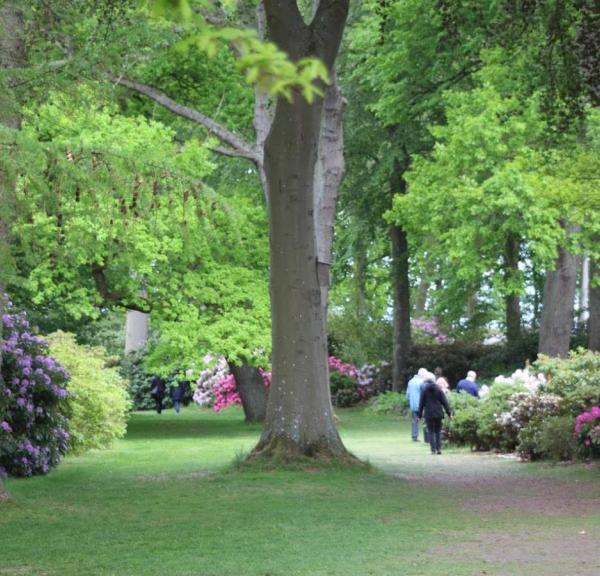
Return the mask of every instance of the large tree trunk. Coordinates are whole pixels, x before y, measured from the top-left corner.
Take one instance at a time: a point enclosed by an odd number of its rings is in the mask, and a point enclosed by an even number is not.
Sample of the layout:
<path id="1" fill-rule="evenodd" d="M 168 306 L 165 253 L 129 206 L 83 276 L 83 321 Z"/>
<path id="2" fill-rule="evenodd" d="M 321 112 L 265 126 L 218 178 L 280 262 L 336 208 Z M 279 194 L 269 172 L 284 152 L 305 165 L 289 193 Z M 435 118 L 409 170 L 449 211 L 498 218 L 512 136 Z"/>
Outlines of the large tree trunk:
<path id="1" fill-rule="evenodd" d="M 392 225 L 390 229 L 392 262 L 391 268 L 393 296 L 393 352 L 392 375 L 392 390 L 398 392 L 404 389 L 411 342 L 410 309 L 409 257 L 406 232 L 398 226 Z"/>
<path id="2" fill-rule="evenodd" d="M 229 368 L 236 381 L 237 389 L 241 398 L 245 416 L 246 422 L 262 422 L 265 420 L 268 394 L 267 387 L 266 389 L 263 378 L 259 369 L 248 365 L 243 365 L 237 366 L 230 363 Z"/>
<path id="3" fill-rule="evenodd" d="M 588 337 L 588 346 L 590 350 L 600 351 L 600 264 L 595 260 L 590 261 L 590 283 L 589 298 Z"/>
<path id="4" fill-rule="evenodd" d="M 554 357 L 566 357 L 568 354 L 573 323 L 574 311 L 574 302 L 577 278 L 577 257 L 568 252 L 566 248 L 560 247 L 555 269 L 547 273 L 544 291 L 543 307 L 540 325 L 539 353 Z"/>
<path id="5" fill-rule="evenodd" d="M 17 0 L 5 0 L 0 6 L 0 71 L 12 68 L 25 66 L 25 49 L 23 27 L 22 3 Z M 4 311 L 5 301 L 3 297 L 5 292 L 5 280 L 4 273 L 8 268 L 9 253 L 8 244 L 8 227 L 4 211 L 8 204 L 15 185 L 14 180 L 6 173 L 0 172 L 0 318 Z M 12 129 L 19 129 L 21 120 L 19 107 L 17 101 L 12 92 L 10 77 L 0 77 L 0 123 Z M 0 477 L 0 500 L 6 499 L 8 495 Z M 2 363 L 2 324 L 0 320 L 0 379 Z"/>
<path id="6" fill-rule="evenodd" d="M 265 143 L 264 167 L 268 185 L 270 221 L 272 332 L 273 345 L 272 356 L 273 376 L 264 431 L 253 455 L 285 458 L 303 455 L 317 457 L 343 457 L 348 455 L 335 428 L 329 390 L 327 363 L 327 341 L 325 327 L 326 296 L 329 279 L 329 261 L 319 261 L 314 181 L 319 145 L 323 102 L 320 98 L 310 104 L 297 93 L 292 102 L 278 99 L 272 127 Z M 306 26 L 294 0 L 264 0 L 270 37 L 295 60 L 308 56 L 319 56 L 332 70 L 348 10 L 348 0 L 321 0 L 312 24 Z"/>
<path id="7" fill-rule="evenodd" d="M 506 286 L 505 307 L 506 329 L 506 337 L 508 346 L 512 346 L 518 343 L 521 337 L 521 315 L 520 298 L 516 286 L 519 285 L 518 278 L 520 274 L 518 266 L 520 257 L 520 246 L 519 237 L 510 234 L 506 241 L 504 259 L 504 274 Z"/>

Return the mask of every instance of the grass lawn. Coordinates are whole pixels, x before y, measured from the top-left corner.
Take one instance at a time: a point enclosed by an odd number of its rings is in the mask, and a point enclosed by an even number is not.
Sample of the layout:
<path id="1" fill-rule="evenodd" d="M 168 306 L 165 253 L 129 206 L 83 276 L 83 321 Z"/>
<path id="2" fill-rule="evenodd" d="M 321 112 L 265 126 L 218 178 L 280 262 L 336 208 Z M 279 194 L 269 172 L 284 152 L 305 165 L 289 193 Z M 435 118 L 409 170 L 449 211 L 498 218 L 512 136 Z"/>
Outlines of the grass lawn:
<path id="1" fill-rule="evenodd" d="M 350 450 L 375 465 L 373 472 L 353 470 L 270 471 L 233 471 L 229 466 L 236 455 L 254 446 L 260 427 L 245 424 L 239 411 L 216 415 L 191 406 L 176 417 L 171 410 L 163 414 L 139 413 L 132 416 L 127 437 L 109 450 L 68 458 L 47 477 L 8 481 L 12 501 L 0 505 L 0 575 L 145 575 L 251 576 L 390 575 L 556 575 L 599 576 L 600 568 L 600 479 L 597 465 L 554 466 L 521 464 L 511 459 L 447 449 L 442 456 L 432 456 L 422 442 L 411 443 L 408 421 L 367 415 L 363 410 L 339 410 L 341 434 Z"/>

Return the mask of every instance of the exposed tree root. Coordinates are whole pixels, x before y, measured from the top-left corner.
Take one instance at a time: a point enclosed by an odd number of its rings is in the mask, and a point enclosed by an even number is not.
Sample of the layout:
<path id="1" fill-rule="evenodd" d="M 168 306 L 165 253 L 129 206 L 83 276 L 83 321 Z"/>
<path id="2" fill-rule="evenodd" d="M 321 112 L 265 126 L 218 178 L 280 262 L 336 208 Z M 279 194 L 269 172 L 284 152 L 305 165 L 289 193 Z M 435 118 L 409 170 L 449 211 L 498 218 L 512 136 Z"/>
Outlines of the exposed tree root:
<path id="1" fill-rule="evenodd" d="M 332 441 L 328 439 L 322 439 L 318 441 L 301 445 L 293 440 L 284 436 L 272 436 L 265 439 L 263 438 L 248 456 L 238 464 L 240 468 L 263 468 L 267 469 L 282 468 L 291 468 L 300 469 L 357 467 L 368 470 L 370 465 L 361 461 L 347 450 L 339 439 Z"/>

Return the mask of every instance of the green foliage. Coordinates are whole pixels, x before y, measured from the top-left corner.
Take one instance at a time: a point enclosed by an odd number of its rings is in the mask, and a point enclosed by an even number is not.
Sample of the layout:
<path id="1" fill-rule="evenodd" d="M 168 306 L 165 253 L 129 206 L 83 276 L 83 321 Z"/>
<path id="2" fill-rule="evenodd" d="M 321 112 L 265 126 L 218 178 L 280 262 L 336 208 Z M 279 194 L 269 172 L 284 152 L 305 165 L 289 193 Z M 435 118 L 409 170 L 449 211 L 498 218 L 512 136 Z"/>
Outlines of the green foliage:
<path id="1" fill-rule="evenodd" d="M 573 418 L 569 416 L 554 416 L 544 419 L 536 419 L 519 433 L 519 445 L 518 450 L 521 455 L 531 460 L 544 459 L 559 461 L 571 460 L 575 457 L 577 450 L 577 445 L 573 430 Z"/>
<path id="2" fill-rule="evenodd" d="M 347 407 L 357 404 L 362 398 L 358 391 L 358 385 L 356 379 L 348 376 L 337 371 L 332 370 L 330 374 L 330 389 L 332 402 L 335 407 Z"/>
<path id="3" fill-rule="evenodd" d="M 535 369 L 545 374 L 547 382 L 542 388 L 546 392 L 562 396 L 561 409 L 562 413 L 574 418 L 588 408 L 598 403 L 600 399 L 600 354 L 579 349 L 571 352 L 568 359 L 551 358 L 541 355 L 535 365 Z"/>
<path id="4" fill-rule="evenodd" d="M 378 415 L 387 415 L 391 414 L 405 416 L 409 411 L 409 403 L 406 394 L 402 393 L 398 393 L 390 391 L 386 391 L 374 397 L 369 403 L 368 412 Z"/>
<path id="5" fill-rule="evenodd" d="M 452 408 L 453 416 L 452 420 L 446 424 L 445 430 L 448 441 L 454 444 L 474 447 L 478 447 L 478 436 L 477 436 L 480 401 L 475 397 L 469 394 L 461 393 L 459 394 L 452 392 L 449 401 Z"/>
<path id="6" fill-rule="evenodd" d="M 47 337 L 51 352 L 67 369 L 71 375 L 68 400 L 70 413 L 69 427 L 70 437 L 70 449 L 74 452 L 78 453 L 95 448 L 105 448 L 111 445 L 113 441 L 124 436 L 131 402 L 127 393 L 127 383 L 119 374 L 118 369 L 106 367 L 110 360 L 103 348 L 78 345 L 74 335 L 61 332 L 57 332 Z"/>

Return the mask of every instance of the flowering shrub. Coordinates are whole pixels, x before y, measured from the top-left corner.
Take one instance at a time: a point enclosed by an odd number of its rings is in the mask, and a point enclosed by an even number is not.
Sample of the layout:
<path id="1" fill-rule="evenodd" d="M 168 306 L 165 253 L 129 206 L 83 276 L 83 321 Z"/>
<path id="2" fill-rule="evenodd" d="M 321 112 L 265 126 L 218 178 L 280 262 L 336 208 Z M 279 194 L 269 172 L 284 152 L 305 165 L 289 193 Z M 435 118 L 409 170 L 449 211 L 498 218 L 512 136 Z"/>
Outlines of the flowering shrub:
<path id="1" fill-rule="evenodd" d="M 215 359 L 212 355 L 208 354 L 202 358 L 204 366 L 196 382 L 196 389 L 193 395 L 194 402 L 201 406 L 213 406 L 215 402 L 215 386 L 220 382 L 224 380 L 230 375 L 228 366 L 225 358 L 221 357 Z"/>
<path id="2" fill-rule="evenodd" d="M 529 368 L 518 369 L 509 377 L 505 377 L 501 374 L 494 379 L 494 383 L 499 384 L 505 384 L 523 387 L 533 393 L 537 391 L 539 387 L 544 385 L 547 382 L 542 372 L 536 375 L 530 373 Z"/>
<path id="3" fill-rule="evenodd" d="M 414 341 L 419 344 L 428 344 L 432 343 L 439 344 L 446 344 L 452 342 L 452 339 L 442 331 L 437 319 L 413 318 L 411 322 L 412 333 Z"/>
<path id="4" fill-rule="evenodd" d="M 376 366 L 372 365 L 366 365 L 360 369 L 353 365 L 342 361 L 334 356 L 329 356 L 328 363 L 330 370 L 330 389 L 333 406 L 346 407 L 352 406 L 373 396 L 377 391 L 376 381 L 378 370 Z"/>
<path id="5" fill-rule="evenodd" d="M 193 401 L 202 406 L 209 406 L 213 407 L 214 411 L 218 412 L 230 406 L 241 404 L 241 398 L 237 389 L 237 385 L 234 376 L 230 372 L 226 359 L 223 357 L 216 358 L 208 353 L 203 359 L 204 368 L 201 372 L 196 382 L 196 389 L 193 396 Z M 265 387 L 269 389 L 271 382 L 271 373 L 259 368 Z"/>
<path id="6" fill-rule="evenodd" d="M 367 365 L 360 369 L 331 355 L 328 359 L 330 371 L 330 387 L 333 405 L 342 407 L 354 405 L 368 398 L 377 392 L 377 380 L 379 368 L 373 365 Z M 196 383 L 196 388 L 193 398 L 196 403 L 202 406 L 211 406 L 216 411 L 220 411 L 230 406 L 241 403 L 235 379 L 229 370 L 227 362 L 223 357 L 216 358 L 211 355 L 206 355 L 203 359 L 204 367 Z M 259 368 L 265 387 L 270 388 L 272 373 Z"/>
<path id="7" fill-rule="evenodd" d="M 5 473 L 15 476 L 29 476 L 46 473 L 59 462 L 67 449 L 69 437 L 66 416 L 67 406 L 66 399 L 68 395 L 65 386 L 69 378 L 67 371 L 50 356 L 45 341 L 31 333 L 30 326 L 24 313 L 15 313 L 10 306 L 2 318 L 3 335 L 5 339 L 2 345 L 2 362 L 0 378 L 0 474 Z"/>
<path id="8" fill-rule="evenodd" d="M 584 454 L 594 456 L 600 456 L 600 406 L 595 406 L 588 410 L 578 415 L 575 420 L 575 433 Z"/>

